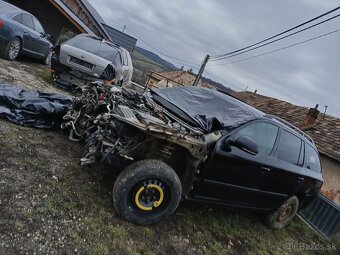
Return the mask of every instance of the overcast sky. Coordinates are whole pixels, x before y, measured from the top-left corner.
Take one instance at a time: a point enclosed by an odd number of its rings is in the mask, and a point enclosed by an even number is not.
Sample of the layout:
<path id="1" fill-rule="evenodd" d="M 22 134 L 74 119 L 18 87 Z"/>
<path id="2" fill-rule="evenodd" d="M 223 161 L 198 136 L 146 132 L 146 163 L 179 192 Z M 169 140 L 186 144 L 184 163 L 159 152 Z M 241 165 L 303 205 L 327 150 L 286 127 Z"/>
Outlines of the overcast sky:
<path id="1" fill-rule="evenodd" d="M 125 1 L 119 0 L 90 0 L 91 3 L 103 17 L 107 24 L 120 30 L 126 25 L 128 33 L 147 42 L 160 51 L 174 57 L 200 64 L 206 54 L 215 55 L 238 49 L 261 40 L 319 15 L 340 5 L 340 0 L 288 0 L 284 1 L 274 0 L 249 0 L 235 1 L 213 0 L 173 0 L 153 1 L 131 0 Z M 320 112 L 324 112 L 324 106 L 328 105 L 327 113 L 340 118 L 340 32 L 278 52 L 239 63 L 218 66 L 214 65 L 243 59 L 314 37 L 340 28 L 340 17 L 317 27 L 258 50 L 226 60 L 208 63 L 204 75 L 217 81 L 237 91 L 245 90 L 254 91 L 255 89 L 261 94 L 270 96 L 302 106 L 313 107 L 318 103 Z M 150 50 L 149 46 L 138 40 L 138 45 Z M 178 66 L 184 64 L 171 61 Z M 191 67 L 184 65 L 187 69 Z"/>

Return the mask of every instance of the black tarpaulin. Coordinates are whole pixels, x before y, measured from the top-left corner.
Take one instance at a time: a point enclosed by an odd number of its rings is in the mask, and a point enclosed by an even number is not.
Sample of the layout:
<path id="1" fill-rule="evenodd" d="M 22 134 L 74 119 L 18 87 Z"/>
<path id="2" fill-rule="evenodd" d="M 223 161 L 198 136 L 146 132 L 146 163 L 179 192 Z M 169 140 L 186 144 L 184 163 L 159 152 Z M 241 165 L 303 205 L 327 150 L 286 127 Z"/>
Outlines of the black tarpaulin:
<path id="1" fill-rule="evenodd" d="M 0 116 L 12 122 L 25 126 L 29 126 L 41 128 L 51 128 L 56 125 L 59 124 L 68 107 L 71 103 L 71 98 L 66 96 L 55 93 L 45 93 L 37 91 L 27 91 L 17 87 L 5 84 L 0 84 Z"/>
<path id="2" fill-rule="evenodd" d="M 224 128 L 233 128 L 263 115 L 264 113 L 228 95 L 222 93 L 216 90 L 199 87 L 175 87 L 171 88 L 164 88 L 152 90 L 154 100 L 173 113 L 190 123 L 196 123 L 196 125 L 205 131 L 208 132 Z"/>

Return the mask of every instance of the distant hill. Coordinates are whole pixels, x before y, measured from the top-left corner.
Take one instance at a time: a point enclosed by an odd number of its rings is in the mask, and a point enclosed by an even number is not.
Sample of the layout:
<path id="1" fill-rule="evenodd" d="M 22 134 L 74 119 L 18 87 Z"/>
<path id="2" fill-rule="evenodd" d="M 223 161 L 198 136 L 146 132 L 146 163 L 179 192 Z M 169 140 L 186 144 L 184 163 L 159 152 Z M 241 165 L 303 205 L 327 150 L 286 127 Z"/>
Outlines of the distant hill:
<path id="1" fill-rule="evenodd" d="M 179 69 L 176 66 L 160 57 L 156 54 L 152 52 L 145 49 L 141 48 L 137 46 L 135 48 L 135 52 L 136 51 L 141 54 L 152 60 L 154 62 L 158 63 L 159 65 L 164 67 L 164 70 L 170 71 L 177 70 Z"/>
<path id="2" fill-rule="evenodd" d="M 220 83 L 205 77 L 202 77 L 202 81 L 209 83 L 214 85 L 217 89 L 229 94 L 229 93 L 236 92 L 233 90 L 229 87 L 227 87 Z"/>
<path id="3" fill-rule="evenodd" d="M 146 81 L 147 77 L 147 73 L 151 71 L 158 72 L 169 71 L 173 71 L 180 70 L 175 65 L 165 60 L 156 54 L 150 51 L 137 46 L 136 46 L 134 50 L 131 55 L 134 67 L 134 71 L 133 80 L 142 84 Z M 235 91 L 227 87 L 220 83 L 205 77 L 202 77 L 202 80 L 213 85 L 218 89 L 226 93 L 230 93 Z M 191 72 L 193 71 L 188 71 Z"/>

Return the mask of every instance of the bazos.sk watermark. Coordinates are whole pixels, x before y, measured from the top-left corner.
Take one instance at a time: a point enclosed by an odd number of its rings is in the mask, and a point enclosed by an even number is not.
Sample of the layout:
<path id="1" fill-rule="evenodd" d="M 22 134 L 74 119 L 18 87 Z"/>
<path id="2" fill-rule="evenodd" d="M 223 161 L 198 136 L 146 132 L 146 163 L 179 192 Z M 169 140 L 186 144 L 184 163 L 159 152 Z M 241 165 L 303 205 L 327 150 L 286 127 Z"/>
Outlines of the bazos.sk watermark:
<path id="1" fill-rule="evenodd" d="M 283 247 L 286 252 L 290 252 L 307 251 L 336 251 L 337 249 L 336 245 L 334 243 L 328 244 L 322 244 L 314 242 L 310 243 L 294 242 L 285 242 Z"/>

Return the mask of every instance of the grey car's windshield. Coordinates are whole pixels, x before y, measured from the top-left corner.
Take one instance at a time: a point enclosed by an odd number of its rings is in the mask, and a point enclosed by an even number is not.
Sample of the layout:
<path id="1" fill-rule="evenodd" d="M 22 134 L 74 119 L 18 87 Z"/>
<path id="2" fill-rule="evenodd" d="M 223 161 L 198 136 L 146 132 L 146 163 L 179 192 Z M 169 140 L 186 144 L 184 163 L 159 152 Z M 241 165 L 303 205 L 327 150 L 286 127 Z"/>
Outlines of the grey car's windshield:
<path id="1" fill-rule="evenodd" d="M 99 39 L 94 38 L 90 37 L 75 37 L 67 41 L 67 44 L 81 49 L 89 52 L 106 59 L 113 62 L 117 62 L 120 59 L 118 55 L 119 54 L 118 49 L 116 49 L 108 44 Z"/>

